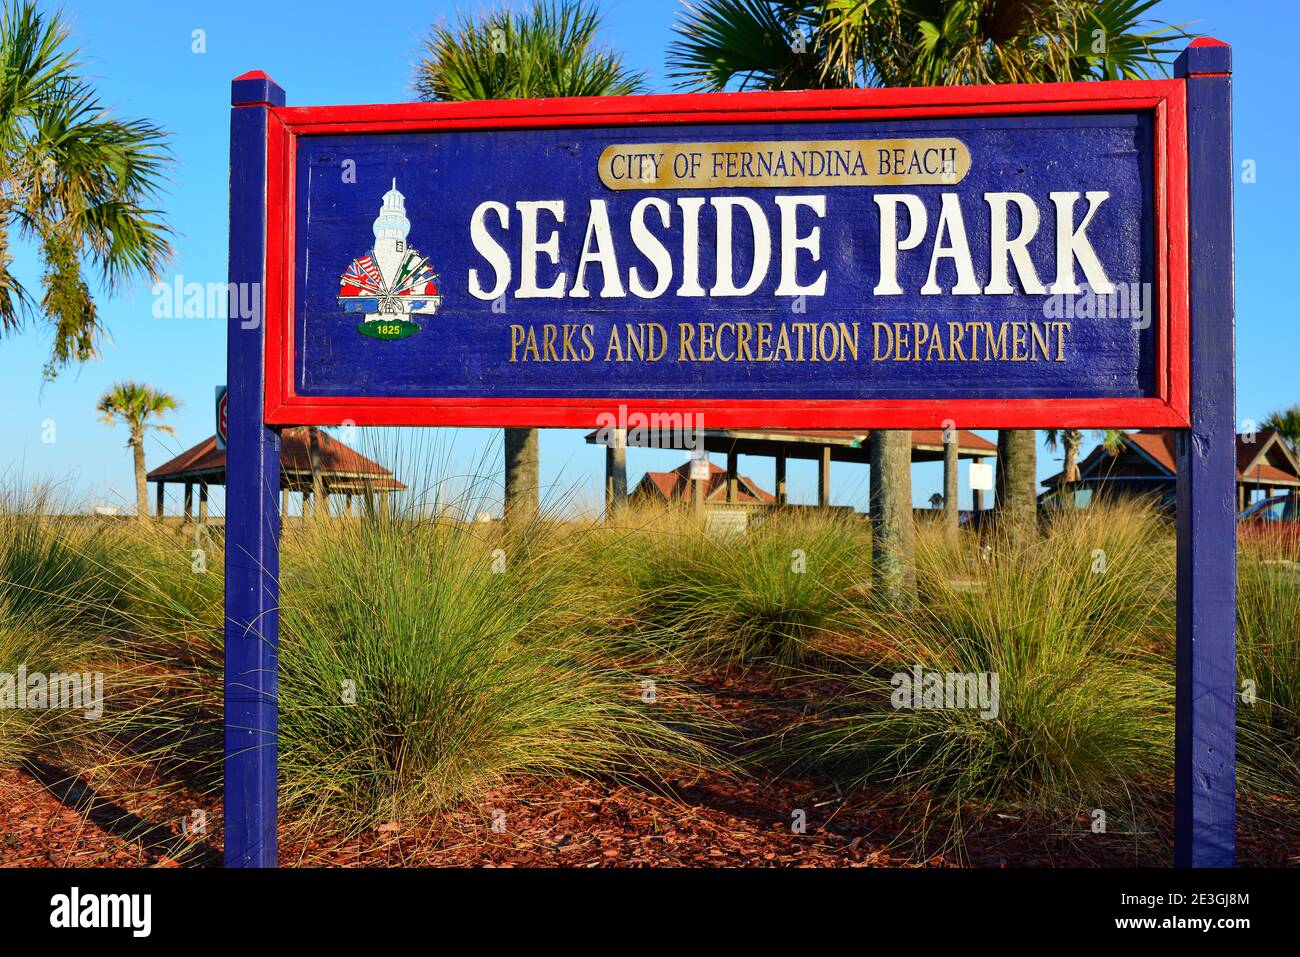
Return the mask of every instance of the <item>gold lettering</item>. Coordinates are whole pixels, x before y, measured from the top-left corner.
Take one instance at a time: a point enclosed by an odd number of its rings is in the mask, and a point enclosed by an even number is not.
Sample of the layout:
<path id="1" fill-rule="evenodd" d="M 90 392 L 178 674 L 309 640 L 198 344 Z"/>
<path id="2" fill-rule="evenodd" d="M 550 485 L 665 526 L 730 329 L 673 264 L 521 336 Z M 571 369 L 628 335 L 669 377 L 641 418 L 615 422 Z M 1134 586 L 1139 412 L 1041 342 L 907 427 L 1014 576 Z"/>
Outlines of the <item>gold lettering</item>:
<path id="1" fill-rule="evenodd" d="M 617 354 L 616 362 L 624 362 L 624 355 L 617 325 L 612 325 L 610 331 L 610 336 L 604 361 L 609 362 L 611 354 Z"/>
<path id="2" fill-rule="evenodd" d="M 873 361 L 882 361 L 890 358 L 893 350 L 893 337 L 889 327 L 885 322 L 872 322 L 873 332 Z M 881 349 L 881 331 L 886 335 L 886 345 L 883 355 Z"/>

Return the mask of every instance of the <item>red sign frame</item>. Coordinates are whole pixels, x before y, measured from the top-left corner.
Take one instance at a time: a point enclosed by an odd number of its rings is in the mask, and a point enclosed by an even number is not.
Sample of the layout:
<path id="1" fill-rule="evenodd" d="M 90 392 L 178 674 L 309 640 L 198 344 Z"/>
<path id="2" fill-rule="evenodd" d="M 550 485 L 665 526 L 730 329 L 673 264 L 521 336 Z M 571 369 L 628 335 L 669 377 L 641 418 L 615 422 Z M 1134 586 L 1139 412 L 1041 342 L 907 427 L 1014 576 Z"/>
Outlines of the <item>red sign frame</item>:
<path id="1" fill-rule="evenodd" d="M 632 414 L 699 412 L 705 405 L 711 427 L 935 428 L 953 420 L 968 428 L 1184 428 L 1189 426 L 1189 332 L 1187 116 L 1185 83 L 1179 79 L 946 88 L 739 93 L 328 107 L 269 107 L 267 126 L 265 345 L 265 422 L 270 425 L 350 423 L 363 426 L 593 427 L 599 414 L 623 406 Z M 295 163 L 298 138 L 310 135 L 532 128 L 990 116 L 1149 111 L 1154 119 L 1155 275 L 1156 397 L 1111 399 L 759 400 L 741 399 L 509 399 L 330 397 L 297 395 L 293 383 L 294 343 Z"/>

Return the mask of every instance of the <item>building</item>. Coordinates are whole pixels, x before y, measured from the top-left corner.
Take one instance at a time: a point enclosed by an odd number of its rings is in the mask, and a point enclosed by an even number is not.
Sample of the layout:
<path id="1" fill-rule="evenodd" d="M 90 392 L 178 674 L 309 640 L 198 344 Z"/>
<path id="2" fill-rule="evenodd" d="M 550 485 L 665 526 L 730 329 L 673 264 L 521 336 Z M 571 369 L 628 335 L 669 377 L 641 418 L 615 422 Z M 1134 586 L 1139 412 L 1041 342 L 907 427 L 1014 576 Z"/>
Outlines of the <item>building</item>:
<path id="1" fill-rule="evenodd" d="M 1114 455 L 1100 445 L 1079 463 L 1079 479 L 1074 485 L 1076 506 L 1083 507 L 1096 497 L 1146 498 L 1171 511 L 1176 505 L 1176 433 L 1168 430 L 1141 430 L 1124 434 L 1123 447 Z M 1238 512 L 1257 499 L 1285 493 L 1300 494 L 1300 461 L 1275 430 L 1267 430 L 1257 433 L 1238 434 L 1236 440 Z M 1059 472 L 1041 481 L 1049 489 L 1040 496 L 1040 502 L 1050 505 L 1057 504 L 1064 473 Z"/>
<path id="2" fill-rule="evenodd" d="M 691 477 L 691 461 L 667 472 L 647 471 L 629 497 L 632 502 L 669 502 L 688 503 L 693 500 L 694 492 Z M 775 504 L 776 496 L 760 487 L 748 476 L 736 475 L 736 489 L 728 495 L 728 474 L 726 470 L 709 462 L 709 475 L 704 494 L 705 501 L 710 504 L 730 504 L 738 506 L 769 506 Z"/>

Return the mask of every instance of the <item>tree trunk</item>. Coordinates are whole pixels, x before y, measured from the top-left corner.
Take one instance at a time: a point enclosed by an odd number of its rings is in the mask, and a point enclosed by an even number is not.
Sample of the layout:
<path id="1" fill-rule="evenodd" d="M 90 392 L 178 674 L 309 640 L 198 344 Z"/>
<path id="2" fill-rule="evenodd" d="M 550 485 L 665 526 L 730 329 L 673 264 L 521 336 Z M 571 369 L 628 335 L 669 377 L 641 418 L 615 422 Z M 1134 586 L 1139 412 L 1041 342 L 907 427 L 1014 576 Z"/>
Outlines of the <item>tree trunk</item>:
<path id="1" fill-rule="evenodd" d="M 507 521 L 529 522 L 536 518 L 539 507 L 539 451 L 538 430 L 529 428 L 505 428 L 504 433 L 505 484 L 504 516 Z"/>
<path id="2" fill-rule="evenodd" d="M 914 601 L 916 594 L 915 541 L 910 468 L 911 462 L 911 431 L 874 430 L 871 434 L 870 458 L 871 476 L 870 510 L 872 523 L 873 587 L 876 595 L 892 605 L 907 605 Z"/>
<path id="3" fill-rule="evenodd" d="M 1003 430 L 999 432 L 996 476 L 996 521 L 999 531 L 1006 536 L 1014 548 L 1020 548 L 1032 542 L 1037 534 L 1036 469 L 1036 451 L 1037 433 L 1032 430 Z"/>
<path id="4" fill-rule="evenodd" d="M 320 514 L 321 504 L 325 503 L 328 516 L 328 500 L 324 497 L 325 490 L 322 469 L 320 449 L 319 429 L 315 427 L 309 427 L 309 459 L 312 482 L 312 513 L 314 517 Z"/>
<path id="5" fill-rule="evenodd" d="M 944 523 L 945 533 L 951 543 L 956 541 L 959 525 L 958 498 L 958 454 L 959 448 L 957 432 L 952 428 L 944 444 L 944 468 L 943 475 Z"/>
<path id="6" fill-rule="evenodd" d="M 143 429 L 138 427 L 132 427 L 130 438 L 132 447 L 137 506 L 137 516 L 139 521 L 147 521 L 149 514 L 145 459 L 143 448 Z"/>
<path id="7" fill-rule="evenodd" d="M 1064 430 L 1063 441 L 1064 452 L 1063 479 L 1063 485 L 1061 496 L 1062 507 L 1074 509 L 1076 503 L 1076 487 L 1079 478 L 1078 459 L 1078 453 L 1082 439 L 1082 433 L 1077 430 Z"/>

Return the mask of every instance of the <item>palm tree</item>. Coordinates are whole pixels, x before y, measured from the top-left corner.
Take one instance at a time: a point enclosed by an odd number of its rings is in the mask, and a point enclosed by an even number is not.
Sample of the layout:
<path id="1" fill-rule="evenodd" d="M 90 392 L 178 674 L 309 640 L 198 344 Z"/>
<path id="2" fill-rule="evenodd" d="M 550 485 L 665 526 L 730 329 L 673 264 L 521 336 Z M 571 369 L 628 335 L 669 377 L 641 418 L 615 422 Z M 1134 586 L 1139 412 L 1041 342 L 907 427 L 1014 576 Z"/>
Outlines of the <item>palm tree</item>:
<path id="1" fill-rule="evenodd" d="M 668 56 L 670 74 L 685 88 L 700 90 L 825 88 L 857 86 L 881 87 L 1136 78 L 1165 72 L 1183 30 L 1146 19 L 1156 0 L 815 0 L 701 0 L 680 17 Z M 1032 440 L 999 438 L 998 505 L 1017 516 L 1020 528 L 1035 509 L 1036 447 Z M 910 481 L 910 459 L 890 457 L 911 455 L 907 444 L 899 442 L 882 459 L 880 481 Z M 910 509 L 910 494 L 881 497 Z M 882 515 L 878 524 L 897 525 L 891 516 Z"/>
<path id="2" fill-rule="evenodd" d="M 1055 451 L 1059 446 L 1064 448 L 1064 459 L 1060 489 L 1061 500 L 1064 507 L 1074 507 L 1074 484 L 1079 481 L 1078 454 L 1084 438 L 1084 431 L 1076 429 L 1049 429 L 1044 432 L 1045 444 L 1050 451 Z M 1123 448 L 1125 433 L 1121 429 L 1096 430 L 1095 435 L 1113 457 Z"/>
<path id="3" fill-rule="evenodd" d="M 442 101 L 624 95 L 644 90 L 645 74 L 625 68 L 621 55 L 598 46 L 601 19 L 596 7 L 582 0 L 535 0 L 525 12 L 497 11 L 460 19 L 455 25 L 435 25 L 416 70 L 415 88 L 421 99 Z M 526 518 L 538 512 L 539 454 L 537 429 L 507 428 L 504 436 L 505 514 Z"/>
<path id="4" fill-rule="evenodd" d="M 1073 429 L 1049 429 L 1044 432 L 1045 444 L 1049 450 L 1054 452 L 1061 445 L 1064 449 L 1064 461 L 1059 489 L 1059 493 L 1063 507 L 1074 508 L 1074 485 L 1079 480 L 1078 454 L 1084 435 L 1083 430 Z"/>
<path id="5" fill-rule="evenodd" d="M 1134 78 L 1165 72 L 1184 31 L 1147 19 L 1157 0 L 804 0 L 705 0 L 689 5 L 675 27 L 679 37 L 669 47 L 670 74 L 684 87 L 699 90 L 927 86 Z"/>
<path id="6" fill-rule="evenodd" d="M 149 421 L 178 408 L 179 402 L 170 394 L 155 390 L 152 386 L 132 381 L 118 382 L 102 395 L 96 407 L 101 421 L 110 426 L 120 421 L 128 427 L 129 437 L 126 445 L 133 450 L 133 458 L 137 503 L 137 516 L 142 522 L 148 515 L 145 462 L 143 445 L 145 432 L 150 429 L 174 435 L 174 429 L 169 425 Z"/>
<path id="7" fill-rule="evenodd" d="M 112 291 L 139 277 L 155 277 L 170 257 L 169 229 L 150 205 L 157 196 L 168 161 L 163 130 L 147 121 L 115 119 L 101 103 L 93 86 L 81 77 L 77 52 L 69 47 L 69 30 L 60 12 L 38 12 L 34 0 L 7 0 L 0 17 L 0 335 L 16 332 L 37 312 L 53 327 L 52 353 L 43 374 L 52 379 L 62 367 L 94 357 L 105 332 L 81 268 L 86 261 L 98 269 L 103 286 Z M 16 227 L 18 235 L 38 246 L 44 267 L 40 301 L 13 276 L 10 229 Z"/>
<path id="8" fill-rule="evenodd" d="M 1263 428 L 1276 430 L 1294 453 L 1300 456 L 1300 404 L 1294 404 L 1289 407 L 1271 412 L 1263 422 Z"/>

